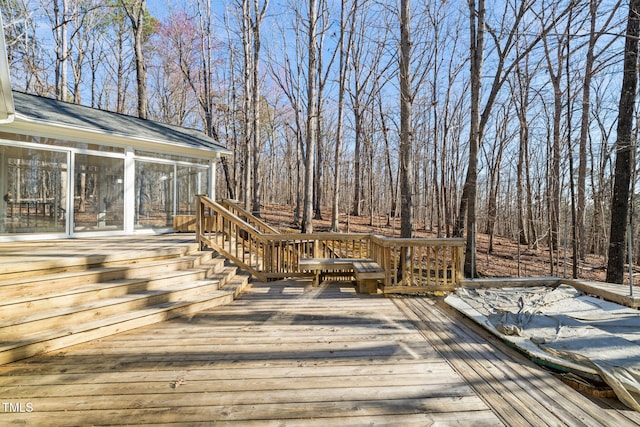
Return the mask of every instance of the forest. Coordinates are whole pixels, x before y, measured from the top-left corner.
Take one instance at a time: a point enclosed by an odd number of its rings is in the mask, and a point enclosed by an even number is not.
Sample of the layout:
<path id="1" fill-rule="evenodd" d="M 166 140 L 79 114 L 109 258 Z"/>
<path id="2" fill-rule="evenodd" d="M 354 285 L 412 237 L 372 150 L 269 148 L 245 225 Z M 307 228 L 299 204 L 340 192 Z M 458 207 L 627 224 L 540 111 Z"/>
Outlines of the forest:
<path id="1" fill-rule="evenodd" d="M 240 200 L 258 216 L 267 204 L 291 210 L 294 224 L 309 233 L 319 220 L 329 221 L 329 229 L 343 232 L 346 217 L 370 222 L 399 220 L 402 238 L 423 231 L 434 237 L 466 236 L 465 274 L 474 278 L 477 235 L 486 239 L 486 252 L 492 253 L 496 239 L 508 239 L 524 249 L 549 248 L 548 275 L 560 275 L 563 254 L 570 253 L 573 277 L 579 276 L 578 265 L 589 256 L 598 256 L 607 267 L 606 281 L 618 283 L 632 279 L 630 264 L 640 265 L 640 227 L 633 222 L 638 215 L 637 77 L 640 0 L 601 0 L 302 0 L 172 0 L 0 0 L 13 89 L 143 118 L 202 130 L 234 152 L 218 167 L 217 196 Z"/>

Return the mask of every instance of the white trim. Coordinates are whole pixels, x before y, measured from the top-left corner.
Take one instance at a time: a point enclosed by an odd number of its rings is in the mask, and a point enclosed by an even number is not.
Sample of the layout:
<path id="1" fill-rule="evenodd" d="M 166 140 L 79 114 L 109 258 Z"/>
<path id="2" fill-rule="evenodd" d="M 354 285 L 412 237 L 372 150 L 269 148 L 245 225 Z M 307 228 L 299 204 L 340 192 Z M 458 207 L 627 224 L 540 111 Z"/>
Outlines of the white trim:
<path id="1" fill-rule="evenodd" d="M 73 232 L 65 238 L 77 238 L 75 239 L 84 238 L 100 237 L 109 236 L 125 236 L 128 234 L 121 230 L 108 230 L 110 231 L 104 230 L 106 231 L 77 231 Z"/>
<path id="2" fill-rule="evenodd" d="M 217 167 L 220 156 L 216 156 L 215 159 L 210 160 L 209 171 L 209 185 L 208 192 L 212 200 L 216 200 L 216 184 Z"/>
<path id="3" fill-rule="evenodd" d="M 176 232 L 173 228 L 169 227 L 165 227 L 163 228 L 139 228 L 135 230 L 133 234 L 136 235 L 149 235 L 168 234 Z"/>
<path id="4" fill-rule="evenodd" d="M 111 152 L 106 152 L 94 150 L 85 149 L 71 148 L 72 151 L 76 154 L 91 156 L 98 157 L 103 157 L 123 159 L 125 158 L 125 153 Z"/>
<path id="5" fill-rule="evenodd" d="M 0 145 L 8 146 L 17 148 L 19 147 L 38 150 L 46 151 L 63 152 L 67 153 L 72 151 L 74 149 L 67 147 L 61 146 L 57 146 L 41 144 L 31 142 L 27 142 L 11 140 L 3 138 L 0 138 Z"/>
<path id="6" fill-rule="evenodd" d="M 67 161 L 68 165 L 67 172 L 67 187 L 66 196 L 67 202 L 66 227 L 66 231 L 69 236 L 73 235 L 75 223 L 75 178 L 76 174 L 75 165 L 75 153 L 69 151 L 67 155 Z"/>
<path id="7" fill-rule="evenodd" d="M 178 191 L 177 188 L 179 184 L 178 183 L 177 165 L 174 162 L 173 167 L 172 192 L 172 209 L 173 207 L 172 216 L 172 220 L 176 216 L 178 208 L 178 203 L 179 203 L 177 199 L 178 195 Z"/>
<path id="8" fill-rule="evenodd" d="M 4 28 L 1 16 L 0 17 L 0 124 L 11 123 L 15 120 L 15 111 L 11 86 L 8 59 L 4 35 Z"/>
<path id="9" fill-rule="evenodd" d="M 125 161 L 124 180 L 125 184 L 124 193 L 124 232 L 130 234 L 135 231 L 135 155 L 133 147 L 127 147 L 125 153 Z"/>
<path id="10" fill-rule="evenodd" d="M 21 233 L 19 234 L 10 234 L 0 235 L 0 242 L 10 242 L 35 241 L 50 240 L 67 239 L 71 236 L 65 233 L 57 233 L 43 234 L 45 233 L 37 234 L 33 234 Z"/>
<path id="11" fill-rule="evenodd" d="M 177 143 L 149 138 L 138 137 L 129 135 L 73 126 L 54 122 L 33 119 L 18 112 L 11 126 L 7 127 L 7 131 L 12 128 L 21 131 L 17 133 L 38 136 L 60 138 L 75 141 L 122 147 L 130 145 L 138 149 L 144 149 L 154 151 L 163 151 L 174 154 L 179 153 L 187 153 L 191 156 L 203 158 L 211 158 L 217 155 L 229 155 L 233 153 L 225 148 L 217 148 L 211 147 L 195 148 Z"/>

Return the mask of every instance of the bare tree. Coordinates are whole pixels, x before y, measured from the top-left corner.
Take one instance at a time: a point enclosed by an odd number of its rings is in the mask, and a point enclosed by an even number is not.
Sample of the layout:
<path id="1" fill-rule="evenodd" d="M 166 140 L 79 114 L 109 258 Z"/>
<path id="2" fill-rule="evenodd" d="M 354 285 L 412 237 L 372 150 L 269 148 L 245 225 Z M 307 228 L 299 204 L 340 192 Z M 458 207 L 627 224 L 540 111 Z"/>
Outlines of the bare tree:
<path id="1" fill-rule="evenodd" d="M 603 35 L 607 34 L 618 9 L 622 1 L 617 2 L 610 8 L 608 17 L 598 30 L 598 12 L 603 0 L 590 0 L 588 9 L 589 25 L 589 37 L 584 68 L 584 74 L 582 86 L 582 101 L 579 146 L 579 161 L 577 183 L 577 212 L 578 252 L 581 259 L 585 258 L 586 244 L 585 224 L 586 208 L 586 182 L 588 158 L 587 151 L 587 146 L 591 119 L 590 115 L 591 109 L 591 85 L 594 74 L 599 70 L 595 62 L 601 54 L 608 51 L 615 38 L 612 39 L 596 53 L 596 45 Z"/>
<path id="2" fill-rule="evenodd" d="M 509 117 L 511 116 L 510 105 L 505 103 L 499 110 L 499 114 L 495 121 L 495 136 L 492 143 L 482 144 L 482 150 L 488 170 L 488 193 L 486 213 L 486 227 L 485 232 L 489 237 L 488 252 L 493 253 L 493 247 L 496 223 L 498 212 L 497 200 L 501 182 L 502 160 L 507 143 L 514 137 L 509 132 Z"/>
<path id="3" fill-rule="evenodd" d="M 49 7 L 44 7 L 45 12 L 49 14 L 49 18 L 51 22 L 54 39 L 56 43 L 56 47 L 55 52 L 56 56 L 55 77 L 55 95 L 57 100 L 67 100 L 68 96 L 68 62 L 70 57 L 69 40 L 69 27 L 75 19 L 72 12 L 69 0 L 54 0 L 52 14 L 48 13 Z"/>
<path id="4" fill-rule="evenodd" d="M 264 0 L 261 6 L 259 0 L 254 0 L 250 21 L 252 33 L 253 46 L 253 57 L 251 63 L 252 92 L 251 105 L 252 129 L 251 133 L 252 137 L 252 164 L 253 170 L 252 177 L 253 179 L 252 208 L 254 215 L 260 216 L 261 190 L 260 159 L 262 143 L 261 139 L 260 114 L 261 93 L 260 88 L 260 70 L 261 30 L 261 25 L 267 10 L 269 4 L 269 0 Z"/>
<path id="5" fill-rule="evenodd" d="M 149 107 L 149 116 L 155 120 L 182 126 L 188 126 L 187 119 L 197 111 L 198 105 L 196 100 L 200 83 L 197 73 L 199 44 L 198 39 L 200 34 L 194 20 L 190 19 L 184 11 L 171 11 L 167 18 L 160 24 L 158 33 L 153 45 L 158 52 L 167 49 L 172 51 L 173 55 L 158 55 L 158 59 L 154 67 L 151 67 L 148 76 L 151 83 L 151 101 Z"/>
<path id="6" fill-rule="evenodd" d="M 102 64 L 108 71 L 109 78 L 113 81 L 111 85 L 115 87 L 115 111 L 121 114 L 126 113 L 126 106 L 129 93 L 128 89 L 130 84 L 129 76 L 132 66 L 131 61 L 132 53 L 128 47 L 128 38 L 129 28 L 126 22 L 128 19 L 124 10 L 118 3 L 121 0 L 112 0 L 108 9 L 110 11 L 108 19 L 109 25 L 111 29 L 107 46 L 110 51 L 106 56 L 114 59 L 111 61 L 106 61 Z M 104 104 L 98 103 L 103 109 L 109 101 L 105 99 Z"/>
<path id="7" fill-rule="evenodd" d="M 618 113 L 615 171 L 611 211 L 610 234 L 606 282 L 623 284 L 625 257 L 625 236 L 627 229 L 629 214 L 629 201 L 631 176 L 634 168 L 632 162 L 635 145 L 632 140 L 633 122 L 635 115 L 635 109 L 638 80 L 637 66 L 639 57 L 638 42 L 640 35 L 640 0 L 630 0 L 624 54 L 623 80 Z"/>
<path id="8" fill-rule="evenodd" d="M 336 142 L 334 158 L 334 175 L 332 205 L 331 230 L 335 232 L 339 232 L 339 207 L 341 163 L 342 150 L 344 134 L 343 126 L 344 116 L 345 93 L 348 68 L 353 37 L 355 30 L 355 12 L 358 7 L 358 0 L 354 0 L 349 12 L 346 11 L 346 1 L 341 2 L 340 25 L 340 34 L 338 44 L 339 51 L 338 102 L 338 112 L 336 136 Z M 349 24 L 349 30 L 346 28 Z"/>
<path id="9" fill-rule="evenodd" d="M 413 150 L 412 108 L 413 94 L 411 66 L 411 25 L 410 4 L 409 0 L 400 0 L 400 55 L 399 59 L 400 97 L 400 157 L 399 161 L 400 177 L 401 223 L 401 237 L 408 238 L 412 237 L 412 227 L 413 205 L 412 197 L 413 183 L 412 157 Z"/>
<path id="10" fill-rule="evenodd" d="M 615 144 L 610 144 L 616 123 L 615 118 L 608 116 L 612 110 L 604 106 L 608 104 L 607 96 L 611 92 L 610 88 L 611 82 L 609 80 L 594 86 L 594 108 L 591 108 L 592 118 L 597 125 L 599 139 L 593 136 L 593 140 L 589 147 L 589 157 L 594 160 L 594 166 L 591 173 L 590 182 L 593 189 L 593 218 L 590 225 L 590 233 L 591 237 L 590 250 L 599 255 L 607 254 L 608 233 L 602 233 L 608 229 L 606 218 L 610 204 L 609 195 L 611 185 L 609 181 L 608 170 Z"/>
<path id="11" fill-rule="evenodd" d="M 471 96 L 471 106 L 469 152 L 469 159 L 466 179 L 460 205 L 460 210 L 458 230 L 453 233 L 461 236 L 465 217 L 467 222 L 467 243 L 465 261 L 465 275 L 472 278 L 476 276 L 475 255 L 476 202 L 478 153 L 481 135 L 480 108 L 481 82 L 481 75 L 484 57 L 485 16 L 486 12 L 484 0 L 479 0 L 476 7 L 476 0 L 469 0 L 470 20 L 470 44 Z"/>
<path id="12" fill-rule="evenodd" d="M 560 223 L 560 200 L 561 196 L 560 169 L 562 149 L 562 139 L 561 132 L 565 98 L 565 94 L 562 87 L 563 72 L 565 71 L 565 60 L 569 54 L 567 45 L 569 36 L 567 30 L 556 34 L 557 39 L 552 48 L 547 37 L 543 39 L 547 67 L 553 91 L 552 135 L 550 149 L 549 170 L 547 192 L 547 198 L 549 217 L 549 247 L 552 252 L 558 250 L 558 235 Z M 555 275 L 554 265 L 552 261 L 550 274 Z M 551 51 L 555 47 L 555 53 Z M 569 90 L 567 87 L 567 99 Z"/>
<path id="13" fill-rule="evenodd" d="M 146 119 L 148 114 L 147 87 L 147 75 L 143 44 L 145 35 L 146 0 L 118 0 L 120 5 L 125 11 L 131 24 L 135 54 L 138 109 L 138 117 Z"/>
<path id="14" fill-rule="evenodd" d="M 34 13 L 28 0 L 3 0 L 1 10 L 4 26 L 5 40 L 9 65 L 11 73 L 13 86 L 21 88 L 26 91 L 44 94 L 47 90 L 47 79 L 41 55 L 42 50 L 41 41 L 37 34 Z"/>
<path id="15" fill-rule="evenodd" d="M 551 16 L 539 11 L 532 13 L 533 6 L 539 6 L 543 11 L 546 5 L 528 1 L 522 2 L 505 2 L 503 17 L 510 16 L 509 20 L 502 21 L 500 27 L 494 28 L 486 24 L 485 0 L 469 0 L 470 22 L 470 53 L 471 105 L 469 151 L 469 159 L 466 178 L 460 202 L 460 208 L 454 235 L 462 236 L 466 225 L 467 233 L 465 255 L 465 276 L 476 277 L 475 261 L 476 249 L 476 203 L 478 168 L 478 152 L 482 137 L 494 105 L 502 87 L 519 62 L 531 52 L 538 44 L 568 13 L 574 5 L 571 1 L 566 8 Z M 484 38 L 488 33 L 496 50 L 496 58 L 495 68 L 484 106 L 481 111 L 482 87 L 481 76 L 484 59 Z M 525 19 L 531 16 L 540 16 L 542 27 L 529 38 L 518 37 L 519 33 L 524 35 L 533 24 Z M 514 46 L 521 45 L 520 51 L 513 55 Z"/>
<path id="16" fill-rule="evenodd" d="M 232 164 L 230 169 L 226 158 L 222 158 L 222 165 L 225 172 L 226 183 L 228 196 L 232 199 L 235 199 L 239 193 L 239 164 L 241 156 L 240 150 L 239 117 L 238 85 L 236 75 L 236 47 L 234 46 L 228 10 L 225 10 L 224 20 L 227 39 L 228 61 L 228 84 L 226 101 L 227 107 L 225 110 L 225 120 L 223 120 L 228 147 L 231 143 L 231 148 L 233 152 Z"/>
<path id="17" fill-rule="evenodd" d="M 315 152 L 317 141 L 317 83 L 317 21 L 318 17 L 317 6 L 317 0 L 309 0 L 308 17 L 308 66 L 307 89 L 307 119 L 305 157 L 304 194 L 304 198 L 302 224 L 302 231 L 305 233 L 313 233 L 313 201 Z"/>
<path id="18" fill-rule="evenodd" d="M 304 129 L 302 109 L 303 99 L 303 64 L 304 56 L 309 47 L 298 35 L 302 33 L 303 21 L 301 14 L 297 9 L 298 4 L 294 3 L 293 7 L 295 11 L 293 20 L 290 24 L 296 37 L 293 37 L 295 55 L 290 55 L 286 46 L 291 37 L 283 25 L 278 25 L 283 43 L 282 56 L 277 59 L 272 57 L 269 66 L 271 75 L 278 87 L 282 90 L 289 102 L 294 117 L 288 124 L 289 130 L 294 135 L 295 144 L 288 144 L 286 155 L 290 170 L 288 175 L 295 176 L 295 201 L 293 225 L 298 227 L 301 221 L 302 197 L 302 190 L 304 186 L 303 171 L 301 167 L 305 159 Z"/>
<path id="19" fill-rule="evenodd" d="M 327 184 L 324 178 L 327 165 L 327 154 L 325 154 L 326 138 L 329 132 L 324 129 L 326 118 L 323 110 L 325 102 L 324 94 L 326 86 L 332 76 L 333 66 L 339 52 L 339 46 L 327 49 L 331 54 L 327 63 L 325 65 L 324 56 L 326 36 L 331 25 L 331 9 L 329 3 L 325 0 L 321 0 L 319 6 L 321 13 L 319 17 L 319 22 L 317 48 L 318 85 L 317 94 L 317 131 L 316 156 L 314 182 L 314 197 L 313 206 L 315 219 L 322 219 L 322 214 L 321 210 L 325 191 Z"/>
<path id="20" fill-rule="evenodd" d="M 529 148 L 530 132 L 530 125 L 528 115 L 531 103 L 531 84 L 540 66 L 529 66 L 529 57 L 526 57 L 523 64 L 516 67 L 515 78 L 510 81 L 513 86 L 512 94 L 519 123 L 519 134 L 518 157 L 516 171 L 517 186 L 516 191 L 517 202 L 518 242 L 537 249 L 537 235 L 534 223 L 533 208 L 533 201 L 531 185 Z"/>
<path id="21" fill-rule="evenodd" d="M 252 158 L 252 139 L 251 132 L 253 128 L 251 125 L 251 103 L 253 87 L 251 74 L 253 57 L 251 53 L 251 31 L 250 0 L 242 0 L 241 5 L 241 27 L 243 55 L 243 101 L 242 106 L 243 128 L 243 162 L 242 166 L 243 174 L 243 193 L 244 207 L 247 211 L 251 208 Z"/>

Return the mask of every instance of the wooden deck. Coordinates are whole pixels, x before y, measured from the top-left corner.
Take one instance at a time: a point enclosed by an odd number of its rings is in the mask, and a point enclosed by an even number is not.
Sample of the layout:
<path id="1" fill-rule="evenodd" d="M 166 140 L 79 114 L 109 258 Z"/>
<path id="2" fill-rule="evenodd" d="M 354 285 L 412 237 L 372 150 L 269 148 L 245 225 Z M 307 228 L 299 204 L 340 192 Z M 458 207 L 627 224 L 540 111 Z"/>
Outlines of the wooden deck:
<path id="1" fill-rule="evenodd" d="M 388 298 L 356 294 L 352 286 L 326 283 L 314 289 L 309 281 L 282 281 L 266 283 L 253 283 L 253 287 L 233 303 L 186 318 L 176 319 L 0 367 L 0 425 L 140 425 L 147 424 L 291 426 L 430 425 L 544 426 L 551 425 L 640 425 L 640 414 L 624 408 L 617 400 L 587 397 L 487 335 L 436 300 L 421 298 Z"/>

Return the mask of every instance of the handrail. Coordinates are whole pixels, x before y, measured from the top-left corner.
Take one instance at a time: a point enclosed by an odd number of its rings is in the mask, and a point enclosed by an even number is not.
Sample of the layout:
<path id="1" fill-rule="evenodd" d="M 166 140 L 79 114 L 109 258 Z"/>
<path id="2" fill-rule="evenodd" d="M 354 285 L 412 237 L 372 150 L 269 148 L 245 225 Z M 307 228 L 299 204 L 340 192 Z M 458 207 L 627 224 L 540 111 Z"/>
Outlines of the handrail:
<path id="1" fill-rule="evenodd" d="M 248 223 L 243 218 L 243 211 L 238 211 L 240 215 L 205 196 L 199 196 L 199 206 L 196 224 L 197 239 L 201 246 L 209 246 L 239 265 L 261 280 L 276 279 L 309 275 L 313 273 L 299 269 L 299 261 L 303 258 L 366 258 L 374 260 L 385 270 L 384 292 L 418 292 L 428 290 L 448 290 L 459 284 L 463 280 L 464 239 L 419 239 L 389 238 L 373 234 L 349 233 L 264 233 L 264 227 Z"/>
<path id="2" fill-rule="evenodd" d="M 232 200 L 228 199 L 223 199 L 220 204 L 233 214 L 240 218 L 244 218 L 246 222 L 250 224 L 261 232 L 264 233 L 270 233 L 275 234 L 280 232 L 276 228 L 272 227 L 259 218 L 255 216 L 250 212 L 243 208 L 236 202 Z"/>
<path id="3" fill-rule="evenodd" d="M 260 279 L 265 280 L 260 263 L 260 251 L 262 244 L 262 233 L 222 206 L 204 195 L 198 195 L 199 207 L 197 211 L 196 226 L 196 238 L 201 248 L 207 246 L 217 251 Z"/>

